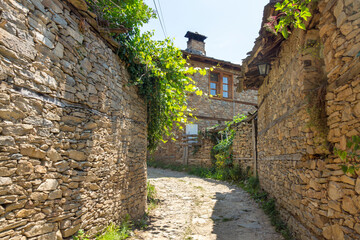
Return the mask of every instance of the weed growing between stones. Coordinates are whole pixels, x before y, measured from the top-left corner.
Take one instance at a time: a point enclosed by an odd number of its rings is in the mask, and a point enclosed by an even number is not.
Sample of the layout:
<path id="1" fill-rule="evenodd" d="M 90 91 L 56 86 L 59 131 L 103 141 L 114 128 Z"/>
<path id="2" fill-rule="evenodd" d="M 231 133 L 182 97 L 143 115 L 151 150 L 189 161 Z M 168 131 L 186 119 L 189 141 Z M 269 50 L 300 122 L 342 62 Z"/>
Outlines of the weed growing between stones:
<path id="1" fill-rule="evenodd" d="M 120 225 L 116 225 L 115 223 L 111 223 L 107 226 L 105 230 L 104 230 L 95 237 L 96 240 L 121 240 L 126 239 L 132 235 L 133 235 L 133 231 L 136 229 L 143 229 L 147 227 L 148 218 L 148 214 L 144 214 L 144 215 L 140 220 L 132 222 L 129 215 L 128 214 Z M 73 240 L 84 240 L 95 239 L 87 235 L 81 228 L 75 236 L 73 236 Z M 155 193 L 155 189 L 153 188 L 152 192 Z"/>
<path id="2" fill-rule="evenodd" d="M 344 173 L 346 174 L 348 173 L 352 175 L 357 175 L 360 168 L 360 136 L 352 136 L 352 138 L 351 139 L 347 141 L 346 150 L 342 150 L 335 148 L 334 151 L 335 154 L 340 157 L 340 159 L 345 163 L 341 165 L 340 165 Z"/>
<path id="3" fill-rule="evenodd" d="M 76 235 L 77 236 L 73 236 L 73 240 L 89 240 L 89 236 L 85 234 L 84 230 L 80 229 Z"/>
<path id="4" fill-rule="evenodd" d="M 261 207 L 264 211 L 269 217 L 272 224 L 275 227 L 276 231 L 281 233 L 286 240 L 290 240 L 293 239 L 292 235 L 288 228 L 286 224 L 281 218 L 279 212 L 276 208 L 275 199 L 269 197 L 268 193 L 264 191 L 260 188 L 259 179 L 256 177 L 251 176 L 245 181 L 241 181 L 238 185 L 251 195 L 255 201 L 259 203 Z"/>
<path id="5" fill-rule="evenodd" d="M 235 165 L 233 168 L 224 168 L 220 169 L 215 167 L 211 168 L 206 168 L 194 166 L 186 166 L 162 163 L 152 160 L 147 162 L 148 166 L 157 168 L 168 169 L 176 171 L 186 172 L 199 177 L 227 181 L 240 187 L 250 194 L 255 201 L 259 203 L 261 207 L 264 211 L 269 217 L 273 226 L 275 227 L 276 231 L 280 232 L 286 240 L 292 240 L 293 238 L 291 233 L 287 227 L 286 223 L 282 220 L 278 211 L 276 208 L 275 200 L 274 198 L 270 198 L 268 194 L 260 188 L 259 179 L 253 176 L 251 176 L 251 172 L 249 167 L 245 170 L 240 167 Z"/>
<path id="6" fill-rule="evenodd" d="M 118 226 L 112 223 L 106 228 L 105 232 L 95 239 L 100 240 L 122 240 L 128 238 L 130 235 L 131 230 L 132 232 L 132 224 L 129 220 L 129 217 L 127 216 L 120 226 Z"/>
<path id="7" fill-rule="evenodd" d="M 156 190 L 154 185 L 153 185 L 149 182 L 147 182 L 147 195 L 148 211 L 149 211 L 153 210 L 158 205 L 159 201 L 159 199 L 156 199 Z"/>
<path id="8" fill-rule="evenodd" d="M 217 168 L 215 167 L 211 168 L 207 168 L 195 166 L 187 166 L 172 164 L 168 164 L 160 162 L 157 162 L 153 160 L 150 160 L 147 162 L 148 166 L 157 168 L 168 169 L 175 171 L 186 172 L 192 175 L 198 176 L 204 178 L 208 178 L 232 182 L 237 182 L 237 181 L 246 179 L 250 173 L 248 168 L 245 172 L 237 165 L 233 165 L 232 167 L 224 168 Z"/>

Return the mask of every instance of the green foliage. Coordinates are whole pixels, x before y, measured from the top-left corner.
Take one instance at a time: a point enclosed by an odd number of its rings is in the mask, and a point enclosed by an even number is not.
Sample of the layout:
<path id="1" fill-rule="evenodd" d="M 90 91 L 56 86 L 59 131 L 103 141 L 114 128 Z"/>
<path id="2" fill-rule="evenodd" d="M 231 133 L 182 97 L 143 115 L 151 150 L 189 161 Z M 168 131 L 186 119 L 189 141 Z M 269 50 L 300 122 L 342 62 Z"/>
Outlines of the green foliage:
<path id="1" fill-rule="evenodd" d="M 151 41 L 152 33 L 145 33 L 142 35 L 137 35 L 127 43 L 128 49 L 132 49 L 133 53 L 132 55 L 125 53 L 119 56 L 131 65 L 127 68 L 132 76 L 132 83 L 139 87 L 139 92 L 144 98 L 147 105 L 148 119 L 148 146 L 149 150 L 155 150 L 159 141 L 163 139 L 163 135 L 172 136 L 172 129 L 174 125 L 180 129 L 182 128 L 182 124 L 187 122 L 187 116 L 192 116 L 191 111 L 187 103 L 187 94 L 193 92 L 201 96 L 202 93 L 195 85 L 193 80 L 188 75 L 194 74 L 197 70 L 187 66 L 186 60 L 182 56 L 182 52 L 177 48 L 173 46 L 173 42 L 168 39 L 161 41 Z M 139 70 L 140 65 L 143 69 Z"/>
<path id="2" fill-rule="evenodd" d="M 132 227 L 133 225 L 128 214 L 125 218 L 122 222 L 120 226 L 116 225 L 117 224 L 112 223 L 107 227 L 103 233 L 96 238 L 98 240 L 122 240 L 128 238 L 130 235 L 131 230 L 132 232 Z"/>
<path id="3" fill-rule="evenodd" d="M 148 207 L 148 211 L 154 209 L 157 205 L 159 201 L 160 200 L 156 199 L 156 190 L 154 185 L 152 185 L 148 180 L 147 185 L 147 199 Z"/>
<path id="4" fill-rule="evenodd" d="M 168 169 L 176 171 L 186 172 L 192 175 L 198 176 L 204 178 L 209 178 L 218 180 L 231 181 L 237 181 L 241 179 L 245 179 L 247 175 L 247 173 L 243 172 L 239 166 L 237 165 L 225 169 L 207 168 L 195 166 L 185 166 L 173 164 L 168 164 L 151 160 L 147 162 L 147 166 L 157 168 Z"/>
<path id="5" fill-rule="evenodd" d="M 155 199 L 156 192 L 155 187 L 156 186 L 152 185 L 148 180 L 147 185 L 147 201 L 149 202 L 154 199 Z"/>
<path id="6" fill-rule="evenodd" d="M 360 158 L 360 136 L 352 136 L 352 138 L 351 139 L 347 141 L 347 150 L 334 149 L 334 153 L 338 156 L 339 156 L 341 160 L 345 162 L 345 164 L 341 165 L 341 167 L 344 173 L 349 173 L 353 175 L 356 175 L 356 171 L 360 169 L 360 164 L 359 166 Z"/>
<path id="7" fill-rule="evenodd" d="M 129 219 L 129 216 L 127 215 L 119 227 L 115 223 L 110 223 L 106 228 L 100 235 L 96 237 L 96 240 L 122 240 L 127 239 L 130 235 L 131 230 L 132 232 L 132 227 L 133 225 Z M 78 232 L 74 237 L 73 235 L 73 240 L 89 240 L 90 238 L 89 236 L 85 234 L 84 230 L 80 229 Z"/>
<path id="8" fill-rule="evenodd" d="M 142 230 L 147 228 L 148 227 L 149 217 L 148 213 L 145 213 L 142 218 L 134 222 L 134 227 L 138 229 L 141 229 Z"/>
<path id="9" fill-rule="evenodd" d="M 82 229 L 80 229 L 74 237 L 73 235 L 73 240 L 89 240 L 89 236 L 85 234 L 84 230 Z"/>
<path id="10" fill-rule="evenodd" d="M 235 137 L 236 130 L 232 128 L 233 125 L 242 121 L 246 118 L 246 116 L 242 114 L 240 114 L 236 116 L 235 115 L 232 121 L 224 123 L 226 124 L 226 125 L 225 129 L 219 132 L 218 135 L 220 136 L 217 140 L 216 145 L 213 147 L 212 152 L 212 156 L 214 156 L 215 160 L 215 164 L 218 169 L 230 167 L 233 165 L 233 160 L 231 151 L 232 151 L 231 147 L 232 147 L 234 137 Z"/>
<path id="11" fill-rule="evenodd" d="M 140 27 L 145 23 L 146 23 L 152 18 L 156 17 L 155 13 L 141 0 L 125 0 L 127 1 L 119 0 L 86 0 L 94 12 L 97 14 L 100 25 L 112 28 L 116 28 L 122 26 L 129 29 L 130 31 L 135 30 Z"/>
<path id="12" fill-rule="evenodd" d="M 131 235 L 129 235 L 132 229 L 131 230 L 132 225 L 128 217 L 122 222 L 123 223 L 119 226 L 115 225 L 117 224 L 112 223 L 107 227 L 103 234 L 96 238 L 98 240 L 122 240 L 127 238 Z"/>
<path id="13" fill-rule="evenodd" d="M 151 151 L 155 150 L 159 142 L 164 140 L 165 136 L 173 136 L 172 129 L 175 126 L 181 129 L 183 124 L 187 122 L 187 116 L 192 117 L 192 109 L 189 108 L 187 102 L 187 94 L 194 93 L 198 95 L 202 95 L 202 91 L 195 86 L 195 82 L 188 76 L 198 72 L 204 76 L 207 71 L 189 67 L 180 49 L 176 48 L 171 40 L 168 38 L 162 41 L 156 41 L 152 40 L 153 32 L 140 33 L 139 27 L 148 22 L 150 18 L 155 16 L 152 10 L 141 0 L 130 0 L 124 1 L 116 0 L 88 0 L 91 4 L 92 8 L 100 12 L 102 17 L 108 22 L 110 27 L 117 27 L 121 25 L 131 29 L 127 34 L 112 35 L 122 46 L 118 50 L 118 55 L 126 64 L 131 77 L 130 84 L 138 86 L 139 93 L 144 99 L 147 107 L 148 139 L 148 149 Z"/>
<path id="14" fill-rule="evenodd" d="M 291 32 L 291 27 L 299 28 L 305 30 L 306 30 L 305 25 L 302 21 L 307 21 L 308 17 L 311 17 L 311 14 L 307 6 L 312 0 L 284 0 L 283 2 L 279 2 L 275 4 L 275 10 L 281 12 L 277 16 L 273 16 L 269 17 L 267 22 L 264 27 L 269 31 L 277 35 L 278 32 L 282 32 L 281 33 L 286 40 Z"/>

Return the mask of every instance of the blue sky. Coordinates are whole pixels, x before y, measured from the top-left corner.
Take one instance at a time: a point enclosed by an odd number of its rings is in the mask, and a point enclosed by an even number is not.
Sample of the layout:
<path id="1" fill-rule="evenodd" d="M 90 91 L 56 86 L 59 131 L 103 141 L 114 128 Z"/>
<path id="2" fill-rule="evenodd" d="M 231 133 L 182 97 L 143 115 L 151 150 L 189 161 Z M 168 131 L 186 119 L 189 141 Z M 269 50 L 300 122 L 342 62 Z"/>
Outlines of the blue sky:
<path id="1" fill-rule="evenodd" d="M 205 41 L 207 56 L 233 62 L 234 63 L 240 63 L 246 57 L 246 53 L 252 50 L 254 43 L 260 29 L 264 6 L 270 1 L 268 0 L 254 0 L 250 1 L 240 0 L 145 0 L 144 2 L 155 10 L 154 1 L 158 6 L 158 1 L 160 2 L 168 37 L 174 38 L 175 45 L 181 49 L 185 49 L 187 38 L 183 38 L 187 31 L 197 32 L 208 37 Z M 153 19 L 143 27 L 143 31 L 155 29 L 155 34 L 154 39 L 159 40 L 165 39 L 158 19 Z"/>

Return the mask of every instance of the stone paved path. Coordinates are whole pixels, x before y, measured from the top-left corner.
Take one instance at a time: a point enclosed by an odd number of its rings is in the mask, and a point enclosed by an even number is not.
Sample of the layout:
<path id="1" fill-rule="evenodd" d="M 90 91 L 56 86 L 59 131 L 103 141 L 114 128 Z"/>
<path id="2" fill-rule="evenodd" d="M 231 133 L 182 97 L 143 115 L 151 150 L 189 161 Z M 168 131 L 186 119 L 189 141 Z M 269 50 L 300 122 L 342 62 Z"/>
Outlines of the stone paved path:
<path id="1" fill-rule="evenodd" d="M 281 235 L 275 231 L 266 215 L 262 211 L 246 192 L 236 187 L 220 181 L 211 180 L 198 178 L 184 173 L 160 169 L 148 168 L 148 179 L 155 186 L 157 193 L 157 197 L 161 201 L 156 209 L 152 210 L 151 215 L 151 222 L 147 230 L 137 232 L 133 239 L 162 240 L 168 240 L 173 239 L 179 240 L 250 240 L 279 240 L 283 239 Z"/>

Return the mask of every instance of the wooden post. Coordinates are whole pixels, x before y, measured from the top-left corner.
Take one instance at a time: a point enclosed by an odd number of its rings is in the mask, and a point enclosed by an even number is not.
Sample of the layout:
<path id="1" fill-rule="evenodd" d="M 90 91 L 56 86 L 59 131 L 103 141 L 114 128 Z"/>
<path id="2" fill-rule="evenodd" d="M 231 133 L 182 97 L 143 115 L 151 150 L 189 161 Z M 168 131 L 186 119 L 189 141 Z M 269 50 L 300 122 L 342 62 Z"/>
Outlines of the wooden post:
<path id="1" fill-rule="evenodd" d="M 257 177 L 258 173 L 257 175 L 257 154 L 256 137 L 256 128 L 255 119 L 256 118 L 252 119 L 252 135 L 253 151 L 253 160 L 254 162 L 253 169 L 255 177 Z"/>
<path id="2" fill-rule="evenodd" d="M 190 139 L 187 135 L 183 135 L 182 141 L 183 143 L 182 142 L 183 148 L 183 163 L 184 165 L 188 165 L 188 156 L 189 140 Z"/>
<path id="3" fill-rule="evenodd" d="M 183 164 L 186 165 L 187 165 L 187 151 L 188 145 L 187 147 L 186 141 L 183 142 L 186 144 L 183 144 Z"/>

